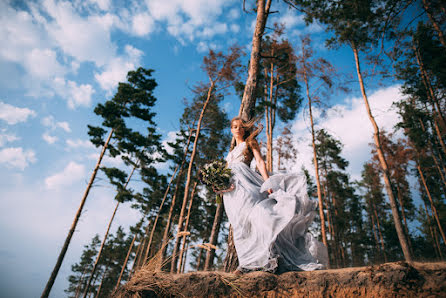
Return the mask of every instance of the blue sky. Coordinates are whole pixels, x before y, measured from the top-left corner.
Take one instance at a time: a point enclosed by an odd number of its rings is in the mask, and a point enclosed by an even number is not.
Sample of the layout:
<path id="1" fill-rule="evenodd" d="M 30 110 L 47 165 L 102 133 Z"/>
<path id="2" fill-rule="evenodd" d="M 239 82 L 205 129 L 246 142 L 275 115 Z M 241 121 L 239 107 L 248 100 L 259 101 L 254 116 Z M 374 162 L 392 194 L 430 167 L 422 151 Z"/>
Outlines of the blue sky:
<path id="1" fill-rule="evenodd" d="M 206 78 L 200 68 L 204 55 L 211 49 L 224 51 L 236 42 L 246 50 L 245 65 L 248 60 L 255 15 L 242 12 L 242 0 L 177 0 L 115 1 L 111 0 L 65 1 L 28 1 L 24 2 L 3 0 L 0 4 L 0 121 L 0 238 L 0 288 L 7 297 L 30 297 L 40 295 L 50 274 L 72 221 L 99 151 L 88 142 L 87 124 L 98 124 L 100 119 L 93 113 L 94 106 L 112 96 L 119 81 L 124 81 L 127 72 L 141 66 L 155 70 L 153 75 L 159 85 L 154 92 L 158 100 L 155 108 L 158 127 L 165 140 L 171 139 L 177 129 L 183 106 L 183 99 L 191 96 L 190 87 Z M 351 84 L 351 94 L 334 94 L 326 118 L 318 121 L 318 127 L 325 127 L 345 144 L 343 155 L 350 163 L 349 172 L 354 179 L 359 179 L 363 163 L 369 159 L 372 131 L 357 84 Z M 103 234 L 114 206 L 112 189 L 100 180 L 91 193 L 53 289 L 51 297 L 63 297 L 71 264 L 78 261 L 83 247 L 96 233 Z M 328 36 L 318 24 L 306 27 L 301 16 L 274 0 L 272 10 L 278 10 L 267 23 L 271 27 L 274 22 L 285 23 L 288 40 L 297 45 L 299 34 L 310 33 L 316 53 L 332 62 L 340 72 L 355 75 L 353 55 L 346 47 L 331 52 L 324 48 L 324 39 Z M 381 87 L 369 88 L 370 101 L 379 125 L 390 130 L 397 121 L 397 114 L 390 109 L 392 102 L 401 99 L 396 83 L 388 81 Z M 312 172 L 307 116 L 301 113 L 291 124 L 300 157 L 289 166 L 289 170 L 298 170 L 303 163 Z M 118 212 L 113 229 L 135 223 L 141 216 L 124 204 Z M 231 118 L 238 113 L 239 99 L 229 95 L 223 103 Z M 105 164 L 123 166 L 118 160 L 106 159 Z"/>

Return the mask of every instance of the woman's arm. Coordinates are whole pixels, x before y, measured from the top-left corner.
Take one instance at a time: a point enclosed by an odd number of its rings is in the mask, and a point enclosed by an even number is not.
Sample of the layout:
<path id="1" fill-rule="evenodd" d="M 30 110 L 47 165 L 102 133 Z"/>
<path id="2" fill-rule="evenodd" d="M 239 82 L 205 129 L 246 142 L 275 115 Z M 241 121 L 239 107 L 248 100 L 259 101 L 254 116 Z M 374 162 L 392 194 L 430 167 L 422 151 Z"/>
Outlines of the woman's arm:
<path id="1" fill-rule="evenodd" d="M 265 163 L 260 153 L 260 151 L 258 147 L 256 146 L 252 148 L 253 154 L 256 160 L 256 164 L 264 180 L 267 180 L 269 177 L 268 172 L 267 172 Z"/>
<path id="2" fill-rule="evenodd" d="M 253 148 L 252 147 L 253 154 L 256 160 L 256 164 L 264 180 L 266 181 L 269 177 L 266 167 L 265 163 L 260 153 L 260 151 L 258 145 Z M 268 193 L 270 194 L 274 191 L 272 189 L 268 189 Z"/>

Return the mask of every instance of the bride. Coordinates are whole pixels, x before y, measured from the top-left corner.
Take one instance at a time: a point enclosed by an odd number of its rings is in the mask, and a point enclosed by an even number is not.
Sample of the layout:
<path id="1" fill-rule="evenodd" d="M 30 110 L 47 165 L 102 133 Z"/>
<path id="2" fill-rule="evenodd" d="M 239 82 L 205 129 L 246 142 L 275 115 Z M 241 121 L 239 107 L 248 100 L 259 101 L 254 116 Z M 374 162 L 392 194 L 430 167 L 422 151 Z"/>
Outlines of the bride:
<path id="1" fill-rule="evenodd" d="M 231 120 L 231 130 L 237 145 L 231 150 L 226 158 L 227 163 L 232 172 L 233 186 L 223 194 L 224 207 L 233 230 L 234 242 L 239 262 L 236 273 L 258 270 L 273 272 L 278 272 L 322 269 L 326 266 L 328 258 L 326 247 L 312 236 L 307 230 L 315 215 L 316 201 L 310 200 L 307 194 L 306 178 L 303 174 L 293 173 L 268 175 L 265 164 L 261 156 L 259 146 L 255 138 L 260 132 L 262 128 L 255 127 L 255 121 L 245 122 L 240 117 L 236 117 Z M 255 157 L 257 167 L 261 175 L 254 171 L 249 166 Z"/>

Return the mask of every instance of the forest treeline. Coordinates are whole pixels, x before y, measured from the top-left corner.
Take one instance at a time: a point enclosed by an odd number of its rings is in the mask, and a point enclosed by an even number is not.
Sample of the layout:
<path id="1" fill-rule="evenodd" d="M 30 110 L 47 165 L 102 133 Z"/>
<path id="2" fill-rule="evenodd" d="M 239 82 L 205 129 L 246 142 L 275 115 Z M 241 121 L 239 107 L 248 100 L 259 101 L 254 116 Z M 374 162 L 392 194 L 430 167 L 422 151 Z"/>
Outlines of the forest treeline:
<path id="1" fill-rule="evenodd" d="M 104 228 L 85 246 L 79 261 L 73 265 L 66 294 L 72 297 L 106 297 L 142 267 L 174 273 L 196 270 L 233 270 L 237 260 L 223 206 L 215 202 L 215 194 L 199 182 L 197 172 L 207 162 L 224 157 L 231 146 L 228 115 L 221 104 L 229 94 L 236 94 L 241 100 L 240 115 L 246 120 L 257 116 L 263 124 L 262 149 L 269 171 L 281 171 L 297 157 L 296 140 L 302 137 L 309 138 L 311 143 L 299 145 L 312 147 L 313 176 L 306 168 L 309 196 L 318 201 L 317 219 L 311 229 L 328 248 L 330 268 L 337 268 L 375 264 L 398 260 L 434 261 L 443 260 L 446 253 L 446 121 L 446 43 L 444 35 L 446 26 L 446 4 L 440 0 L 404 1 L 373 1 L 283 0 L 294 13 L 303 14 L 308 25 L 317 22 L 330 33 L 325 45 L 335 52 L 341 47 L 350 49 L 354 74 L 342 74 L 324 57 L 318 53 L 309 35 L 289 40 L 283 23 L 266 26 L 274 4 L 269 0 L 243 1 L 244 9 L 254 11 L 257 15 L 250 60 L 238 45 L 221 52 L 211 51 L 203 58 L 202 69 L 209 81 L 194 83 L 193 96 L 184 100 L 184 109 L 174 141 L 163 144 L 162 137 L 157 132 L 153 109 L 157 99 L 153 95 L 156 85 L 151 69 L 139 68 L 128 73 L 126 82 L 120 83 L 114 97 L 97 105 L 93 111 L 102 121 L 101 125 L 88 127 L 90 140 L 101 152 L 62 250 L 43 296 L 47 296 L 60 267 L 86 200 L 98 173 L 106 177 L 115 190 L 115 208 Z M 370 160 L 364 163 L 360 181 L 352 180 L 347 170 L 349 163 L 340 140 L 316 125 L 329 105 L 330 94 L 354 92 L 361 93 L 374 134 L 370 136 Z M 392 131 L 384 131 L 375 120 L 367 98 L 372 86 L 384 81 L 399 84 L 403 99 L 393 104 L 401 118 Z M 139 221 L 127 230 L 121 227 L 112 229 L 114 216 L 122 203 L 129 204 L 141 213 Z M 303 110 L 309 121 L 308 136 L 294 135 L 285 124 L 295 119 Z M 118 168 L 102 166 L 104 155 L 122 159 L 125 166 Z M 167 163 L 169 171 L 158 171 L 160 163 Z M 346 86 L 348 75 L 355 79 Z"/>

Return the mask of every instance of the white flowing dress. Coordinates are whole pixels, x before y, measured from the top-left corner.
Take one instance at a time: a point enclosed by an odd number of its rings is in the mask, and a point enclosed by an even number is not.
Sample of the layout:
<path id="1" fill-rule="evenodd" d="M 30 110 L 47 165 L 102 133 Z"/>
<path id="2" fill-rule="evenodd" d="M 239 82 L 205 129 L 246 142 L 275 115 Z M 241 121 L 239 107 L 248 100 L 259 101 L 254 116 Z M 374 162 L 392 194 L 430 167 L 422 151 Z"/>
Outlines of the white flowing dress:
<path id="1" fill-rule="evenodd" d="M 317 201 L 310 200 L 307 193 L 306 175 L 297 173 L 281 174 L 275 174 L 264 182 L 261 175 L 251 169 L 244 161 L 243 152 L 246 146 L 245 141 L 236 146 L 227 156 L 228 167 L 232 169 L 234 190 L 223 194 L 224 207 L 233 230 L 234 242 L 239 262 L 239 269 L 243 271 L 260 270 L 272 272 L 297 271 L 303 270 L 307 271 L 325 268 L 328 258 L 327 250 L 325 246 L 314 238 L 307 230 L 314 218 Z M 268 196 L 267 189 L 272 189 L 273 193 Z"/>

